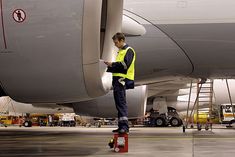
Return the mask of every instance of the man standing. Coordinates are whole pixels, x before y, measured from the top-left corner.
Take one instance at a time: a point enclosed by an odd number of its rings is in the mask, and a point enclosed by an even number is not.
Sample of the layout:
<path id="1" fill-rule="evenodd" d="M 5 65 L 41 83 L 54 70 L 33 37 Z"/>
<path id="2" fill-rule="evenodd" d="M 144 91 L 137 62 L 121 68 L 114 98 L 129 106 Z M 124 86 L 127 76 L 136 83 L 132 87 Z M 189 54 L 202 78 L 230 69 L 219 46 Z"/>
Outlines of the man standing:
<path id="1" fill-rule="evenodd" d="M 118 111 L 118 129 L 112 131 L 115 132 L 123 133 L 127 133 L 129 132 L 128 119 L 128 111 L 126 101 L 126 94 L 125 90 L 128 89 L 134 88 L 134 77 L 135 71 L 134 73 L 135 61 L 136 55 L 134 49 L 128 46 L 125 42 L 125 37 L 123 33 L 116 33 L 112 38 L 115 45 L 119 50 L 116 58 L 116 62 L 104 62 L 108 67 L 107 72 L 109 72 L 113 73 L 113 82 L 112 80 L 114 98 L 117 111 Z"/>

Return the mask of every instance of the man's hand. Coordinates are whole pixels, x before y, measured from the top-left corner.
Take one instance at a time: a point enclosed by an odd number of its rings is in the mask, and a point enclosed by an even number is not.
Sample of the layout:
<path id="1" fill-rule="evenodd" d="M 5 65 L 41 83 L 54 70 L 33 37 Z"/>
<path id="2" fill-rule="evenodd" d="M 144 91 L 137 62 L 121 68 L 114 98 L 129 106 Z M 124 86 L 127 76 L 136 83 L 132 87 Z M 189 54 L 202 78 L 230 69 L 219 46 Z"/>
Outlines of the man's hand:
<path id="1" fill-rule="evenodd" d="M 110 62 L 104 61 L 104 62 L 108 67 L 112 67 L 112 62 Z"/>

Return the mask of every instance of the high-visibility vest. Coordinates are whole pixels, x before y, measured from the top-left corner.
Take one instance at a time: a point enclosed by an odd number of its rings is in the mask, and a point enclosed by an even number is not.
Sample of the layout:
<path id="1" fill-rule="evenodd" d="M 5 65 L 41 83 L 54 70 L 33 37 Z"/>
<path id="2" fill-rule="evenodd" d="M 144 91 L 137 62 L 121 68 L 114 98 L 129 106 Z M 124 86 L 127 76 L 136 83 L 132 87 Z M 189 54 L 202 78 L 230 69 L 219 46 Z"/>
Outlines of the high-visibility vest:
<path id="1" fill-rule="evenodd" d="M 135 68 L 134 66 L 135 62 L 135 57 L 136 55 L 134 49 L 130 47 L 129 47 L 125 49 L 120 49 L 116 58 L 116 62 L 121 62 L 125 69 L 126 67 L 127 69 L 127 66 L 124 61 L 125 56 L 129 48 L 132 49 L 132 50 L 134 54 L 133 59 L 131 64 L 127 70 L 127 74 L 119 73 L 113 73 L 113 76 L 117 76 L 125 78 L 128 78 L 130 80 L 134 80 Z"/>

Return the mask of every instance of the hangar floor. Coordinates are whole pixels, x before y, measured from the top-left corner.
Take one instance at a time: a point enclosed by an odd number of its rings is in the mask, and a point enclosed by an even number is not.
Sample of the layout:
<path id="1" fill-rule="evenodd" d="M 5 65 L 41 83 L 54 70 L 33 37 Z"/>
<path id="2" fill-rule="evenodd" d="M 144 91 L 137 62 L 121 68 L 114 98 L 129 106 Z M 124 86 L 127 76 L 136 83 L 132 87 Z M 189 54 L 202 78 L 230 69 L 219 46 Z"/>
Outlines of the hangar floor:
<path id="1" fill-rule="evenodd" d="M 112 151 L 107 145 L 109 140 L 113 135 L 111 132 L 112 128 L 89 128 L 77 127 L 73 128 L 51 127 L 34 127 L 30 128 L 6 127 L 8 128 L 0 127 L 0 156 L 4 157 L 21 156 L 54 156 L 58 157 L 63 156 L 94 156 L 98 157 L 113 156 L 148 157 L 201 157 L 205 156 L 210 157 L 234 156 L 235 152 L 234 146 L 235 144 L 235 129 L 226 129 L 218 128 L 211 131 L 206 131 L 204 130 L 199 132 L 192 129 L 186 130 L 186 134 L 182 132 L 182 128 L 131 128 L 129 136 L 129 152 L 120 154 Z"/>

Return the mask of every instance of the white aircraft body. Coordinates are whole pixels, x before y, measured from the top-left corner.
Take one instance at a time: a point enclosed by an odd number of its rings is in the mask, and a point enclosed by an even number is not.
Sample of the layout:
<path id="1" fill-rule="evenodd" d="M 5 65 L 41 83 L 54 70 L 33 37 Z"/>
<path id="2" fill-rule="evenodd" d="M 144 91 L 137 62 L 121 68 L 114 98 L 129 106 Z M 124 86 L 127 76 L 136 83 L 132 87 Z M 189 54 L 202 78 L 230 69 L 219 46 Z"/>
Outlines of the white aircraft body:
<path id="1" fill-rule="evenodd" d="M 136 67 L 136 85 L 171 82 L 177 79 L 185 78 L 226 78 L 235 76 L 235 66 L 234 62 L 235 42 L 235 0 L 229 0 L 117 0 L 47 0 L 41 1 L 19 0 L 0 0 L 0 96 L 7 95 L 18 102 L 31 103 L 50 103 L 79 105 L 80 111 L 83 102 L 91 101 L 108 93 L 111 86 L 111 75 L 105 72 L 106 68 L 102 60 L 113 61 L 116 51 L 111 38 L 114 33 L 122 30 L 127 36 L 127 43 L 134 48 L 137 54 Z M 135 91 L 146 94 L 147 90 L 145 86 L 135 89 Z M 108 104 L 97 107 L 101 113 L 106 109 Z M 146 102 L 147 97 L 140 97 L 138 102 Z M 140 103 L 133 104 L 137 108 L 144 105 Z M 136 116 L 143 115 L 143 109 L 141 113 L 136 111 Z M 82 108 L 88 108 L 84 104 Z"/>
<path id="2" fill-rule="evenodd" d="M 213 95 L 212 100 L 213 108 L 218 109 L 219 109 L 220 105 L 226 104 L 228 105 L 232 103 L 233 104 L 235 104 L 235 95 L 234 97 L 235 89 L 235 80 L 233 79 L 227 79 L 228 85 L 227 87 L 226 80 L 224 79 L 216 79 L 214 80 L 213 81 Z M 189 110 L 190 112 L 193 108 L 197 95 L 197 88 L 194 86 L 193 86 L 191 94 L 190 103 L 188 104 L 189 97 L 189 93 L 190 89 L 180 89 L 178 92 L 177 96 L 176 96 L 172 94 L 167 96 L 165 94 L 166 99 L 169 99 L 169 101 L 166 101 L 167 105 L 167 106 L 174 107 L 177 111 L 182 112 L 188 111 L 187 110 L 189 104 Z M 199 104 L 199 108 L 209 108 L 209 106 L 208 102 L 200 102 Z M 147 108 L 147 109 L 151 109 L 151 103 Z M 231 101 L 229 97 L 229 92 L 230 92 L 231 97 Z M 209 101 L 209 98 L 205 98 L 205 100 Z M 172 97 L 174 97 L 177 99 L 173 99 L 172 101 Z M 195 108 L 193 109 L 196 109 L 196 105 Z"/>

